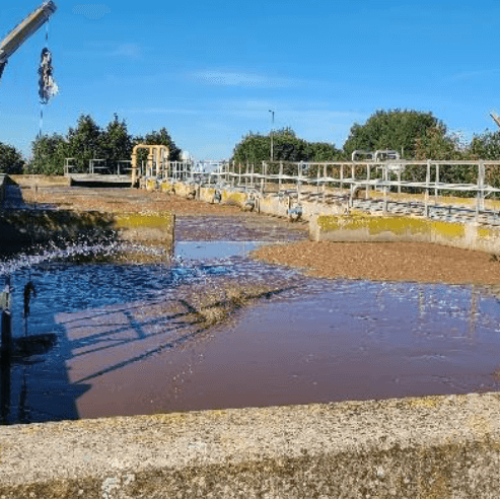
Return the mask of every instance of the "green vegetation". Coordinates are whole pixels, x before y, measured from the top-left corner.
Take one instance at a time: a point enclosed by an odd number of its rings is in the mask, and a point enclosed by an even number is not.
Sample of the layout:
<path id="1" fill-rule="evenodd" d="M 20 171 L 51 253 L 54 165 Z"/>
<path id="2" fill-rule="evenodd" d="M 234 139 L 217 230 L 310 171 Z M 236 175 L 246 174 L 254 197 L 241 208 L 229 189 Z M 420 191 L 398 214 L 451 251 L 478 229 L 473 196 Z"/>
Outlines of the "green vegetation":
<path id="1" fill-rule="evenodd" d="M 395 150 L 405 159 L 423 160 L 427 159 L 440 160 L 453 160 L 500 159 L 500 132 L 487 132 L 475 136 L 470 144 L 461 144 L 458 137 L 448 134 L 446 125 L 430 112 L 421 112 L 413 110 L 397 110 L 378 110 L 363 124 L 355 123 L 351 128 L 348 138 L 343 146 L 342 150 L 337 149 L 334 144 L 310 142 L 298 137 L 292 129 L 287 127 L 272 133 L 274 147 L 273 157 L 274 161 L 293 162 L 318 162 L 350 160 L 353 150 L 375 151 L 380 150 Z M 237 163 L 244 164 L 248 163 L 258 165 L 271 159 L 271 134 L 265 135 L 250 132 L 235 146 L 232 159 Z"/>
<path id="2" fill-rule="evenodd" d="M 249 132 L 234 148 L 232 160 L 238 165 L 253 164 L 258 173 L 263 161 L 271 160 L 271 138 L 273 143 L 273 158 L 275 162 L 321 162 L 350 160 L 352 152 L 357 149 L 371 151 L 390 149 L 398 151 L 404 159 L 426 160 L 475 160 L 479 159 L 500 160 L 500 132 L 486 131 L 482 134 L 475 135 L 469 144 L 462 144 L 457 137 L 449 134 L 444 123 L 429 112 L 396 109 L 387 111 L 378 110 L 363 124 L 354 123 L 342 149 L 338 149 L 334 144 L 325 142 L 310 142 L 298 137 L 291 128 L 286 127 L 266 135 Z M 35 173 L 49 175 L 63 175 L 64 158 L 73 157 L 80 171 L 86 169 L 90 159 L 104 159 L 109 166 L 120 160 L 130 159 L 133 146 L 139 143 L 166 145 L 170 150 L 170 160 L 179 161 L 181 152 L 165 128 L 140 136 L 134 136 L 129 133 L 127 123 L 115 114 L 113 118 L 103 130 L 90 115 L 83 114 L 79 118 L 75 128 L 70 127 L 65 135 L 56 134 L 38 136 L 32 144 L 32 159 L 28 162 L 24 161 L 21 154 L 12 146 L 0 143 L 0 172 L 13 173 Z M 470 168 L 457 165 L 444 170 L 440 180 L 444 182 L 474 182 Z M 407 179 L 422 180 L 423 170 L 407 168 L 404 175 Z M 500 172 L 488 169 L 489 183 L 500 187 Z M 138 154 L 139 163 L 146 158 L 147 152 L 140 150 Z"/>
<path id="3" fill-rule="evenodd" d="M 364 125 L 354 124 L 351 129 L 349 136 L 344 146 L 344 152 L 349 158 L 354 150 L 361 150 L 372 151 L 389 149 L 398 151 L 405 158 L 415 158 L 417 153 L 417 140 L 425 138 L 429 130 L 435 130 L 441 138 L 446 135 L 446 126 L 430 113 L 424 113 L 416 111 L 400 110 L 393 110 L 387 111 L 379 110 L 372 115 Z"/>
<path id="4" fill-rule="evenodd" d="M 77 165 L 78 171 L 86 171 L 90 159 L 103 159 L 110 167 L 120 160 L 130 160 L 133 146 L 139 143 L 166 145 L 170 148 L 170 160 L 175 161 L 179 159 L 180 151 L 170 136 L 166 128 L 162 128 L 158 131 L 152 131 L 144 137 L 131 135 L 128 131 L 127 123 L 115 114 L 113 119 L 103 130 L 90 115 L 80 115 L 75 128 L 70 127 L 65 137 L 59 134 L 38 136 L 32 144 L 32 159 L 23 170 L 27 173 L 50 175 L 63 175 L 65 158 L 74 158 L 73 164 Z"/>
<path id="5" fill-rule="evenodd" d="M 311 143 L 297 137 L 295 133 L 292 129 L 287 127 L 273 132 L 272 136 L 273 148 L 273 161 L 293 162 L 308 161 L 312 162 L 331 161 L 340 159 L 342 152 L 336 148 L 333 144 L 325 143 Z M 243 164 L 249 163 L 254 165 L 259 172 L 263 161 L 270 161 L 271 149 L 271 134 L 266 136 L 249 132 L 234 149 L 233 159 L 236 163 Z"/>
<path id="6" fill-rule="evenodd" d="M 20 152 L 14 147 L 0 142 L 0 173 L 15 174 L 22 173 L 24 165 L 24 161 L 22 156 Z"/>

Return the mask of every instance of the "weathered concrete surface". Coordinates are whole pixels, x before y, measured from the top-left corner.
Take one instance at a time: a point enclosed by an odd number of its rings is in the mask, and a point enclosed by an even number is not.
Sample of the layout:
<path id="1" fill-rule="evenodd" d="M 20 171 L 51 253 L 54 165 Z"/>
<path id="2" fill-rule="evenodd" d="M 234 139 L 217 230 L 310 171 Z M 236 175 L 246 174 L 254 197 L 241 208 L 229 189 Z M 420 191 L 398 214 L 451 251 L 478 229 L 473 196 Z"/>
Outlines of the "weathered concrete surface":
<path id="1" fill-rule="evenodd" d="M 302 210 L 301 220 L 308 221 L 318 215 L 338 215 L 343 214 L 347 207 L 347 203 L 325 204 L 317 202 L 313 202 L 302 200 L 300 203 Z M 293 207 L 293 200 L 291 205 L 287 196 L 281 198 L 275 195 L 269 195 L 259 200 L 259 208 L 260 212 L 284 217 L 288 217 L 288 209 Z"/>
<path id="2" fill-rule="evenodd" d="M 175 219 L 174 215 L 168 212 L 150 212 L 138 213 L 134 212 L 108 213 L 93 211 L 51 210 L 14 210 L 0 213 L 0 251 L 4 253 L 10 253 L 31 245 L 57 240 L 76 241 L 83 236 L 89 241 L 95 242 L 104 241 L 128 241 L 160 245 L 170 250 L 174 243 L 174 233 Z"/>
<path id="3" fill-rule="evenodd" d="M 191 497 L 310 497 L 491 498 L 500 496 L 500 395 L 489 393 L 481 395 L 448 396 L 282 407 L 236 409 L 0 427 L 0 495 L 4 497 L 159 497 L 168 498 Z"/>
<path id="4" fill-rule="evenodd" d="M 500 229 L 473 224 L 466 224 L 433 220 L 415 217 L 399 216 L 375 216 L 358 213 L 345 216 L 334 216 L 322 215 L 311 218 L 309 229 L 310 239 L 317 241 L 357 242 L 361 241 L 372 242 L 376 241 L 383 242 L 423 242 L 447 245 L 467 249 L 496 253 L 500 252 Z"/>
<path id="5" fill-rule="evenodd" d="M 169 212 L 146 212 L 140 213 L 131 212 L 127 213 L 119 213 L 113 214 L 113 228 L 118 231 L 118 235 L 121 240 L 136 242 L 153 243 L 169 247 L 173 246 L 174 240 L 175 216 Z"/>
<path id="6" fill-rule="evenodd" d="M 69 185 L 69 179 L 68 177 L 53 175 L 54 176 L 40 175 L 8 175 L 12 180 L 22 188 L 34 188 L 38 187 L 61 186 Z"/>
<path id="7" fill-rule="evenodd" d="M 294 206 L 296 200 L 289 200 L 288 196 L 279 197 L 275 194 L 269 194 L 265 196 L 259 196 L 255 201 L 253 210 L 266 214 L 283 217 L 289 217 L 288 210 Z M 300 205 L 302 208 L 301 220 L 307 221 L 318 215 L 338 215 L 343 214 L 347 207 L 347 203 L 326 204 L 315 202 L 301 200 Z M 251 199 L 250 193 L 239 191 L 233 191 L 225 189 L 221 191 L 221 203 L 237 205 L 243 208 Z M 205 202 L 212 203 L 214 199 L 215 192 L 215 188 L 200 188 L 197 195 L 200 200 Z M 175 193 L 184 196 L 184 191 L 176 186 Z"/>

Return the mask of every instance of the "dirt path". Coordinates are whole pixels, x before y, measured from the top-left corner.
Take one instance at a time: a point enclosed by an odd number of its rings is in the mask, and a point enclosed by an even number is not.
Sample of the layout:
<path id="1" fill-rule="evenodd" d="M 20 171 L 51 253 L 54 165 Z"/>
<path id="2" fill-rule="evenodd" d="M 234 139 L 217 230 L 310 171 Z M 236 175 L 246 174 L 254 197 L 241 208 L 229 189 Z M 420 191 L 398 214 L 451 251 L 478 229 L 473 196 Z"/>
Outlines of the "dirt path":
<path id="1" fill-rule="evenodd" d="M 59 186 L 57 187 L 44 187 L 37 190 L 24 187 L 22 193 L 24 201 L 31 204 L 56 206 L 61 208 L 79 210 L 97 210 L 106 212 L 123 211 L 170 211 L 177 215 L 193 215 L 206 214 L 229 215 L 249 215 L 242 212 L 239 207 L 227 205 L 212 205 L 201 201 L 187 200 L 178 196 L 157 192 L 123 188 L 86 188 Z M 249 214 L 255 217 L 257 214 Z"/>
<path id="2" fill-rule="evenodd" d="M 500 284 L 500 261 L 491 255 L 483 252 L 466 250 L 443 246 L 423 243 L 348 243 L 304 241 L 287 245 L 273 245 L 260 248 L 252 253 L 253 257 L 263 261 L 295 267 L 308 268 L 311 275 L 323 277 L 399 281 Z"/>

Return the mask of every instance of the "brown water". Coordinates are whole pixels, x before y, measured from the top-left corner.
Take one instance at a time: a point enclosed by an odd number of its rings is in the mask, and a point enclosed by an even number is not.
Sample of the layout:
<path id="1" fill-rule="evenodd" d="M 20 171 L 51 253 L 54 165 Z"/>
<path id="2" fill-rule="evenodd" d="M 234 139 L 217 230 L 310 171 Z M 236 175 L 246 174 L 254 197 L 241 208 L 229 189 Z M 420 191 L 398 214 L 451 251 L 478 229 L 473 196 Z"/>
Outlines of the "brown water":
<path id="1" fill-rule="evenodd" d="M 244 255 L 258 244 L 259 228 L 248 230 L 234 222 L 235 241 L 179 241 L 176 251 L 179 258 L 175 265 L 97 265 L 51 264 L 20 271 L 14 276 L 15 298 L 19 302 L 23 284 L 29 277 L 37 287 L 28 330 L 31 335 L 55 330 L 60 341 L 50 352 L 13 360 L 8 381 L 2 374 L 2 420 L 8 423 L 230 407 L 258 406 L 499 390 L 500 306 L 497 298 L 485 288 L 468 286 L 316 279 L 303 276 L 300 272 L 249 260 Z M 228 282 L 249 286 L 269 286 L 277 293 L 260 295 L 249 306 L 234 310 L 228 321 L 208 329 L 192 318 L 193 296 L 228 286 Z M 298 237 L 276 222 L 275 241 Z M 16 336 L 23 336 L 20 309 L 15 310 Z M 232 233 L 221 226 L 208 233 L 226 238 Z M 176 234 L 190 235 L 187 225 L 197 225 L 193 219 Z M 11 388 L 7 406 L 5 392 L 7 380 Z"/>
<path id="2" fill-rule="evenodd" d="M 101 352 L 84 354 L 85 348 L 68 365 L 71 383 L 92 382 L 92 388 L 77 400 L 79 416 L 90 417 L 200 409 L 335 401 L 349 399 L 366 399 L 498 390 L 499 382 L 493 374 L 499 366 L 500 329 L 498 323 L 499 306 L 497 301 L 472 288 L 403 284 L 333 281 L 316 285 L 316 289 L 305 293 L 294 291 L 239 312 L 232 324 L 219 326 L 179 345 L 106 373 L 96 374 L 173 339 L 165 334 L 155 337 L 155 326 L 145 327 L 143 340 Z M 99 321 L 101 326 L 88 331 L 78 314 L 60 317 L 70 339 L 90 333 L 111 331 L 119 325 L 125 326 L 119 335 L 106 334 L 107 342 L 125 338 L 137 338 L 138 332 L 124 312 L 108 310 Z"/>

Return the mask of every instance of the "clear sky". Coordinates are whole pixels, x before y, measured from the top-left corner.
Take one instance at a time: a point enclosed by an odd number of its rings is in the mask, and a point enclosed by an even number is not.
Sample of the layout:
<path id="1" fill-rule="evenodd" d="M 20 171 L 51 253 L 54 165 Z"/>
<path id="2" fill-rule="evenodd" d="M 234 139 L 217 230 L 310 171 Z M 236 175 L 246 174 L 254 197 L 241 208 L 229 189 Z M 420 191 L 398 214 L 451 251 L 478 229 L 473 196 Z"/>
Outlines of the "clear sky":
<path id="1" fill-rule="evenodd" d="M 140 134 L 165 126 L 178 146 L 198 158 L 222 159 L 229 156 L 235 144 L 248 132 L 268 133 L 271 127 L 271 109 L 275 111 L 275 128 L 291 126 L 299 136 L 312 141 L 327 141 L 341 148 L 354 122 L 363 123 L 375 110 L 401 108 L 433 112 L 452 131 L 460 131 L 467 137 L 496 127 L 488 112 L 500 109 L 499 58 L 500 1 L 311 0 L 201 0 L 179 1 L 151 0 L 105 0 L 100 4 L 79 4 L 66 0 L 55 0 L 59 8 L 49 24 L 49 47 L 53 53 L 54 75 L 61 92 L 45 109 L 43 133 L 66 132 L 82 112 L 91 114 L 102 127 L 117 113 L 128 122 L 130 132 Z M 45 26 L 12 56 L 0 84 L 0 141 L 12 144 L 28 155 L 31 142 L 38 132 L 40 108 L 37 91 L 37 68 L 45 37 Z M 42 0 L 0 0 L 0 38 L 40 4 Z"/>

